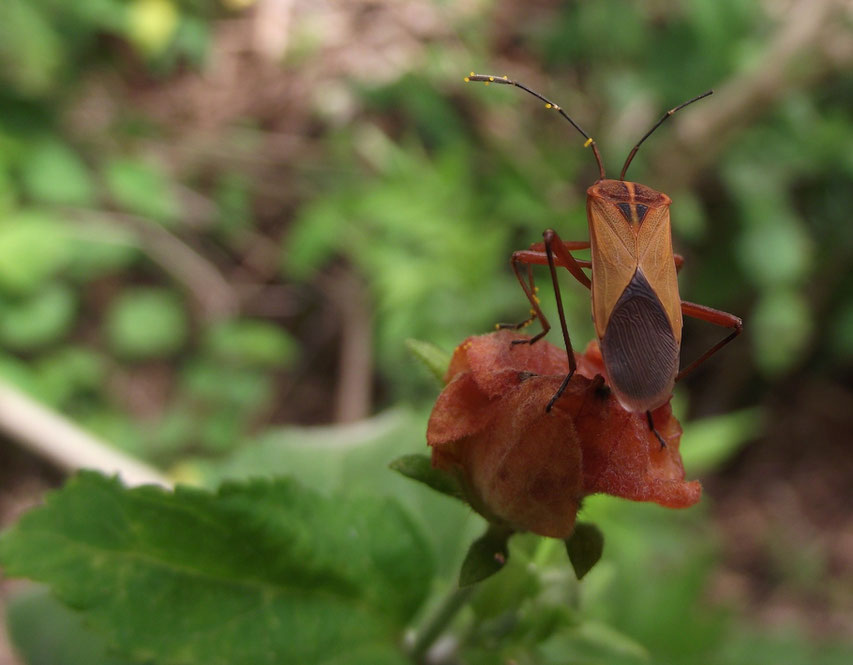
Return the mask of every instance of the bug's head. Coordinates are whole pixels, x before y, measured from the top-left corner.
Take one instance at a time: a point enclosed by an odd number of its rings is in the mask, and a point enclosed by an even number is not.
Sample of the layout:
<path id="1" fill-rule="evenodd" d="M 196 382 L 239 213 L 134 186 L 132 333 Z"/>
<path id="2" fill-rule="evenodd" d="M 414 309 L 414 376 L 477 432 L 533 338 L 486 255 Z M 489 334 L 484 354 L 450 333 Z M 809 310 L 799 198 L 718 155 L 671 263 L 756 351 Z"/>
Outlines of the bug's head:
<path id="1" fill-rule="evenodd" d="M 668 206 L 671 202 L 670 197 L 665 194 L 645 185 L 629 181 L 608 179 L 604 179 L 597 182 L 587 189 L 588 195 L 605 203 L 618 205 L 622 204 L 635 205 L 639 204 L 648 207 Z"/>
<path id="2" fill-rule="evenodd" d="M 621 180 L 604 179 L 597 182 L 587 189 L 588 205 L 593 214 L 597 210 L 601 213 L 607 215 L 607 210 L 620 213 L 628 223 L 637 228 L 642 224 L 650 210 L 668 207 L 671 203 L 671 199 L 665 194 L 642 184 Z"/>

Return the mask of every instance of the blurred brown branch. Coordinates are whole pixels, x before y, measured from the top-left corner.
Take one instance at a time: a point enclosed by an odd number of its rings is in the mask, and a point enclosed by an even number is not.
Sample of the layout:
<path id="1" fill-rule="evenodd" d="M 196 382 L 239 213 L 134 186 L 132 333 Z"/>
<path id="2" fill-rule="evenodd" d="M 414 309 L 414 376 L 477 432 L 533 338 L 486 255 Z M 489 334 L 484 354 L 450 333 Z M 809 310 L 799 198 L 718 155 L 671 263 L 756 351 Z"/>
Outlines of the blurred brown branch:
<path id="1" fill-rule="evenodd" d="M 236 292 L 217 268 L 207 259 L 178 237 L 157 223 L 130 214 L 94 210 L 72 209 L 72 214 L 80 221 L 77 226 L 78 232 L 87 234 L 98 241 L 130 245 L 140 248 L 185 288 L 198 304 L 202 318 L 207 321 L 213 321 L 230 318 L 239 312 L 239 301 Z"/>
<path id="2" fill-rule="evenodd" d="M 753 66 L 724 84 L 716 91 L 712 103 L 701 105 L 677 120 L 677 127 L 668 140 L 660 142 L 651 161 L 654 171 L 665 174 L 670 189 L 674 191 L 691 183 L 706 166 L 711 163 L 742 129 L 768 110 L 791 90 L 803 88 L 830 71 L 849 68 L 853 62 L 853 39 L 850 22 L 853 17 L 853 4 L 848 0 L 797 0 L 789 9 L 775 36 Z"/>

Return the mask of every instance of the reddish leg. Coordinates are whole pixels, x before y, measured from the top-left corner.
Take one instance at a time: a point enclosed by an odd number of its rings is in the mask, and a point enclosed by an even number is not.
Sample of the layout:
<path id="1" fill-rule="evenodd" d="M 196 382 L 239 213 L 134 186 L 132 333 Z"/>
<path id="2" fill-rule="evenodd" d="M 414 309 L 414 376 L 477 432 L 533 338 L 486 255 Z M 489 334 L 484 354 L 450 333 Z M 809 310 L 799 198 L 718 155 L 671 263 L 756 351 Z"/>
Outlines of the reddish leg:
<path id="1" fill-rule="evenodd" d="M 542 236 L 546 238 L 546 242 L 533 244 L 529 249 L 514 252 L 512 259 L 513 264 L 519 263 L 541 265 L 548 265 L 547 246 L 550 244 L 555 264 L 565 268 L 583 285 L 590 289 L 591 285 L 590 279 L 580 268 L 589 267 L 591 262 L 574 258 L 570 252 L 575 250 L 588 249 L 590 245 L 589 241 L 562 241 L 554 230 L 547 229 Z"/>
<path id="2" fill-rule="evenodd" d="M 541 311 L 536 293 L 536 289 L 531 269 L 531 265 L 548 265 L 548 258 L 544 242 L 532 244 L 529 249 L 514 252 L 511 259 L 511 265 L 514 273 L 531 305 L 531 316 L 526 320 L 516 324 L 497 324 L 500 329 L 513 329 L 517 330 L 527 326 L 534 320 L 538 318 L 543 327 L 543 331 L 534 336 L 528 343 L 534 343 L 543 337 L 550 329 L 550 324 Z M 588 249 L 590 245 L 588 241 L 556 241 L 562 243 L 562 249 L 553 244 L 555 264 L 566 268 L 571 262 L 580 267 L 590 267 L 590 262 L 576 259 L 569 252 L 575 250 Z M 522 263 L 528 267 L 526 278 L 522 276 L 519 267 Z M 582 282 L 585 286 L 590 287 L 590 281 L 583 272 L 579 271 L 583 278 Z"/>
<path id="3" fill-rule="evenodd" d="M 513 258 L 518 257 L 518 262 L 528 264 L 547 265 L 547 257 L 544 250 L 544 243 L 535 243 L 527 250 L 518 251 L 513 254 Z M 576 242 L 564 241 L 565 248 L 570 251 L 589 248 L 589 242 L 579 241 Z M 686 260 L 679 254 L 674 254 L 674 259 L 676 271 L 680 272 Z M 582 268 L 591 268 L 591 261 L 572 257 L 572 261 Z M 554 257 L 558 266 L 569 268 L 558 256 Z"/>
<path id="4" fill-rule="evenodd" d="M 647 409 L 646 414 L 647 420 L 650 431 L 655 435 L 659 442 L 661 447 L 661 450 L 667 447 L 665 441 L 655 427 L 651 411 Z"/>
<path id="5" fill-rule="evenodd" d="M 698 304 L 682 301 L 681 308 L 684 315 L 699 319 L 723 327 L 732 328 L 733 332 L 709 349 L 701 356 L 679 372 L 676 377 L 676 382 L 682 379 L 742 332 L 743 323 L 741 319 L 729 313 Z"/>
<path id="6" fill-rule="evenodd" d="M 529 340 L 519 341 L 513 343 L 534 343 L 543 337 L 550 329 L 550 325 L 542 314 L 532 281 L 532 275 L 529 283 L 525 283 L 518 269 L 519 263 L 532 264 L 547 264 L 551 275 L 562 333 L 566 349 L 569 368 L 569 372 L 560 387 L 552 397 L 546 407 L 546 411 L 550 411 L 554 403 L 562 393 L 576 369 L 576 361 L 567 327 L 556 268 L 557 265 L 567 268 L 573 276 L 587 288 L 591 287 L 591 281 L 582 270 L 580 263 L 569 253 L 573 249 L 584 249 L 589 247 L 589 242 L 563 242 L 554 230 L 548 229 L 543 233 L 544 241 L 541 245 L 537 244 L 528 250 L 514 253 L 512 259 L 513 270 L 532 306 L 532 318 L 538 317 L 543 326 L 543 330 Z M 540 245 L 545 251 L 540 250 Z"/>
<path id="7" fill-rule="evenodd" d="M 523 262 L 516 260 L 516 255 L 520 252 L 515 252 L 512 257 L 511 264 L 514 274 L 531 305 L 530 316 L 525 320 L 519 323 L 512 324 L 508 323 L 500 323 L 495 326 L 499 329 L 508 329 L 519 330 L 527 326 L 538 318 L 543 328 L 543 330 L 530 340 L 530 343 L 537 341 L 550 330 L 550 324 L 540 309 L 531 264 L 527 264 L 527 273 L 526 280 L 519 270 L 519 264 Z"/>

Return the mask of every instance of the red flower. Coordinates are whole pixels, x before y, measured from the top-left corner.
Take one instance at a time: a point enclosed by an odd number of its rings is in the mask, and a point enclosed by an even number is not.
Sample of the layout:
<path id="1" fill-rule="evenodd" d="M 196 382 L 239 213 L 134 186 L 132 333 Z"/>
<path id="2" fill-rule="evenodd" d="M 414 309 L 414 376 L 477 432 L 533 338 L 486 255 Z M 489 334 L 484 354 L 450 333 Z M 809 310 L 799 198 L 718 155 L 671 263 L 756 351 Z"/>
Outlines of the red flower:
<path id="1" fill-rule="evenodd" d="M 547 343 L 511 345 L 511 340 L 527 338 L 507 331 L 466 339 L 456 350 L 445 378 L 446 386 L 435 404 L 426 433 L 434 466 L 458 477 L 472 506 L 490 521 L 552 537 L 567 538 L 572 531 L 582 497 L 599 492 L 638 501 L 652 501 L 671 508 L 687 507 L 698 502 L 702 490 L 698 481 L 686 482 L 679 450 L 681 428 L 667 403 L 653 412 L 655 426 L 667 444 L 664 449 L 649 428 L 645 415 L 626 412 L 604 386 L 604 369 L 597 343 L 591 342 L 584 354 L 577 354 L 578 370 L 549 413 L 544 408 L 569 370 L 565 352 Z"/>

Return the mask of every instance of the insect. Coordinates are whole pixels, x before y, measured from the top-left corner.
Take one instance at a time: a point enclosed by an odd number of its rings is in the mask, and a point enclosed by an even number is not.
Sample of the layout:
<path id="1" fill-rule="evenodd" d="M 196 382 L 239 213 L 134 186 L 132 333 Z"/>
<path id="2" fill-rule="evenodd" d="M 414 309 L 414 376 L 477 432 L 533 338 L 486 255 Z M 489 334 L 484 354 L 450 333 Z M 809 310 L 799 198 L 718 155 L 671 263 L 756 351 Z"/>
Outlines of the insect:
<path id="1" fill-rule="evenodd" d="M 519 329 L 538 319 L 543 330 L 522 343 L 534 343 L 546 335 L 551 327 L 540 308 L 532 273 L 531 265 L 548 265 L 555 292 L 558 314 L 571 370 L 545 408 L 548 412 L 562 393 L 575 371 L 576 363 L 566 324 L 555 266 L 566 268 L 576 280 L 591 290 L 593 319 L 611 389 L 625 410 L 646 414 L 649 426 L 664 447 L 665 443 L 655 428 L 651 411 L 670 400 L 674 385 L 738 335 L 742 329 L 742 319 L 728 313 L 680 299 L 676 275 L 683 262 L 683 258 L 673 253 L 668 196 L 645 185 L 625 180 L 627 170 L 642 143 L 666 120 L 682 108 L 713 93 L 708 91 L 666 112 L 630 151 L 617 180 L 608 179 L 595 141 L 558 105 L 522 84 L 504 77 L 472 74 L 464 80 L 515 86 L 538 98 L 568 121 L 586 140 L 585 147 L 591 147 L 601 176 L 587 191 L 587 212 L 590 241 L 564 242 L 552 228 L 543 233 L 543 242 L 513 253 L 511 263 L 514 273 L 531 305 L 531 318 L 518 324 L 499 326 Z M 731 333 L 686 367 L 679 369 L 683 314 L 732 329 Z M 575 258 L 572 251 L 590 248 L 591 262 Z M 592 273 L 588 277 L 582 268 L 590 268 Z M 518 268 L 527 265 L 526 276 Z"/>

